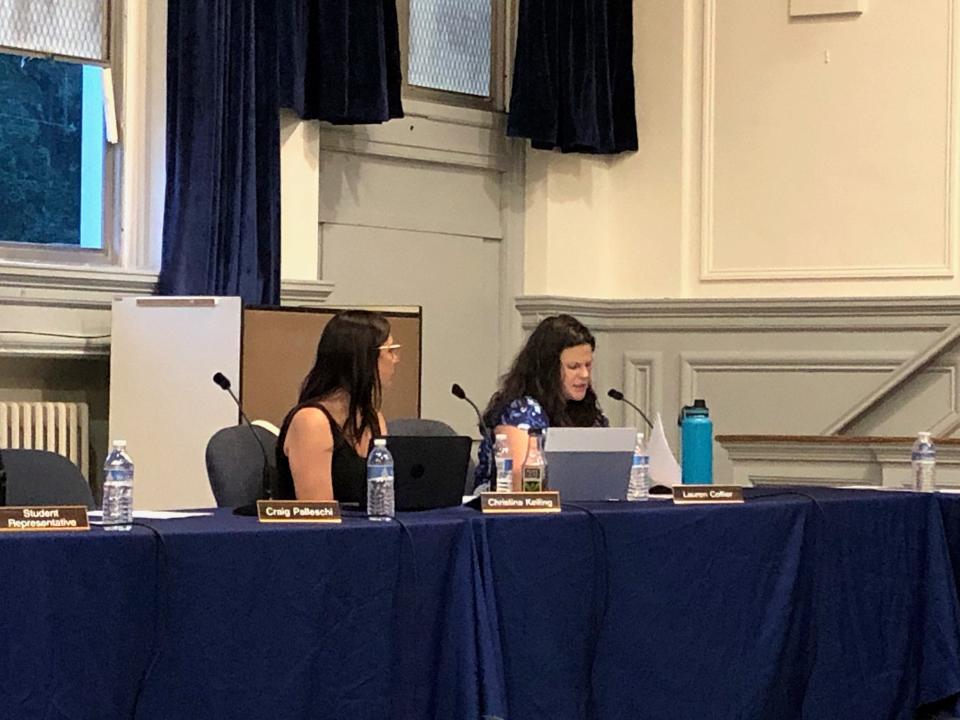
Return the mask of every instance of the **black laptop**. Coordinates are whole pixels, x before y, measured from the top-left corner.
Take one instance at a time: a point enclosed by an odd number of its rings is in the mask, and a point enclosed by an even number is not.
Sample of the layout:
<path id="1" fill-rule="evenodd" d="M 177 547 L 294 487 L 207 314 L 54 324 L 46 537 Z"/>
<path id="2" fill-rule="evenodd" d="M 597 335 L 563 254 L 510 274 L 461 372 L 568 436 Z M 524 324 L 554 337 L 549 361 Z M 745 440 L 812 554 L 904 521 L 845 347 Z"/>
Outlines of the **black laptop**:
<path id="1" fill-rule="evenodd" d="M 454 506 L 461 504 L 473 440 L 466 436 L 403 436 L 389 435 L 387 439 L 387 446 L 394 459 L 395 501 L 397 511 L 412 511 Z"/>

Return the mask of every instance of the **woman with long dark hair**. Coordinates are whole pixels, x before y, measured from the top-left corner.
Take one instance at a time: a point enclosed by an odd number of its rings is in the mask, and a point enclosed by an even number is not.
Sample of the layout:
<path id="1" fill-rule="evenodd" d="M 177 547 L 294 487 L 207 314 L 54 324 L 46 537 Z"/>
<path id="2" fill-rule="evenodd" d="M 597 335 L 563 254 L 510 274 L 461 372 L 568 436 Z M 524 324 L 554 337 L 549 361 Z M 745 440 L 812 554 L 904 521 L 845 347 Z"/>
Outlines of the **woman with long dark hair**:
<path id="1" fill-rule="evenodd" d="M 518 486 L 521 466 L 527 450 L 528 436 L 522 425 L 541 430 L 551 426 L 572 427 L 608 426 L 608 421 L 601 411 L 591 384 L 593 357 L 597 342 L 589 330 L 573 316 L 563 314 L 544 318 L 534 330 L 517 356 L 510 370 L 501 378 L 500 387 L 490 400 L 483 416 L 486 426 L 506 435 L 513 459 L 514 485 Z M 480 445 L 475 481 L 478 487 L 493 481 L 495 471 L 491 460 L 492 448 L 488 437 Z"/>
<path id="2" fill-rule="evenodd" d="M 278 488 L 277 497 L 282 499 L 360 501 L 365 492 L 366 458 L 371 439 L 385 434 L 386 425 L 380 409 L 383 387 L 390 384 L 398 358 L 399 345 L 395 344 L 387 320 L 379 313 L 351 309 L 337 314 L 326 325 L 318 343 L 315 362 L 303 381 L 297 405 L 287 415 L 282 425 L 277 445 Z"/>

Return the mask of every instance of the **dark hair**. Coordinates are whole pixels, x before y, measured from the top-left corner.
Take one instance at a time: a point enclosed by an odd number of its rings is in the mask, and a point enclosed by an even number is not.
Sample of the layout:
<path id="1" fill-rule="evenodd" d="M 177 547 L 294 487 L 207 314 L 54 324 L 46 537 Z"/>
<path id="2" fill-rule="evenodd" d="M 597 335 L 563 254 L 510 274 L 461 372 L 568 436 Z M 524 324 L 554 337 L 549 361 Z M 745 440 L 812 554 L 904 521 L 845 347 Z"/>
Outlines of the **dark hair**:
<path id="1" fill-rule="evenodd" d="M 303 380 L 299 396 L 299 403 L 326 399 L 338 391 L 345 391 L 349 396 L 349 405 L 343 431 L 346 438 L 354 445 L 368 428 L 374 437 L 381 434 L 377 412 L 381 403 L 381 388 L 378 367 L 380 348 L 388 338 L 390 331 L 388 320 L 379 313 L 360 310 L 349 310 L 336 314 L 324 328 L 318 343 L 314 365 Z"/>
<path id="2" fill-rule="evenodd" d="M 510 403 L 527 395 L 538 401 L 553 426 L 593 427 L 602 415 L 593 387 L 589 387 L 583 401 L 567 400 L 562 390 L 560 355 L 566 348 L 587 344 L 594 350 L 597 342 L 586 326 L 570 315 L 562 314 L 543 319 L 534 330 L 514 361 L 512 367 L 501 379 L 499 389 L 492 397 L 484 413 L 484 422 L 491 427 L 499 424 L 501 414 Z"/>

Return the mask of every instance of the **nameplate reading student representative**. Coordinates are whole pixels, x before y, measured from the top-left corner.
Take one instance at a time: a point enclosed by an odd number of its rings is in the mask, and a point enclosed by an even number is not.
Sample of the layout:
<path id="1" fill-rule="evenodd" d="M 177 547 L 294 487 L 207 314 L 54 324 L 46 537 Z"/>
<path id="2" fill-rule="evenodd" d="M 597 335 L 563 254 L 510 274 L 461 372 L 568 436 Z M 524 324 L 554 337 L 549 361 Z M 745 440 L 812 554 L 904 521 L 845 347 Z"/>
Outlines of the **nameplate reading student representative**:
<path id="1" fill-rule="evenodd" d="M 7 532 L 70 531 L 81 531 L 90 529 L 86 507 L 78 505 L 72 506 L 38 506 L 26 507 L 18 506 L 0 507 L 0 531 Z"/>
<path id="2" fill-rule="evenodd" d="M 674 485 L 673 490 L 673 504 L 735 504 L 744 502 L 742 486 L 730 485 Z"/>
<path id="3" fill-rule="evenodd" d="M 257 500 L 258 520 L 262 523 L 294 522 L 301 523 L 342 523 L 342 518 L 338 501 L 307 501 L 285 500 Z"/>
<path id="4" fill-rule="evenodd" d="M 484 492 L 480 494 L 482 513 L 497 514 L 520 513 L 555 513 L 561 511 L 559 492 L 555 491 L 544 491 L 540 492 Z"/>

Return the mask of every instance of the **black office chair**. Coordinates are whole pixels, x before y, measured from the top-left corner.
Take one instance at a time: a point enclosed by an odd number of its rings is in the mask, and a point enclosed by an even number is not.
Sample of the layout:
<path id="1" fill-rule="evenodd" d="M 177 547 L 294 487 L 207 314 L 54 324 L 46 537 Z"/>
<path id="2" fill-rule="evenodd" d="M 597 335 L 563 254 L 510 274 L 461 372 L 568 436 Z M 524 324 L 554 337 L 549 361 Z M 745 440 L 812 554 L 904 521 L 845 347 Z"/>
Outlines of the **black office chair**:
<path id="1" fill-rule="evenodd" d="M 82 505 L 90 509 L 94 508 L 93 496 L 89 485 L 77 466 L 61 455 L 43 450 L 17 449 L 2 450 L 2 461 L 6 471 L 6 492 L 5 505 L 10 506 L 68 505 Z"/>
<path id="2" fill-rule="evenodd" d="M 248 505 L 263 497 L 264 451 L 266 454 L 268 479 L 276 478 L 276 451 L 277 437 L 270 431 L 258 426 L 236 425 L 219 430 L 208 441 L 205 456 L 208 478 L 218 507 L 235 507 Z M 261 442 L 263 449 L 253 436 L 254 431 Z"/>
<path id="3" fill-rule="evenodd" d="M 437 420 L 421 418 L 396 418 L 387 421 L 387 430 L 390 435 L 407 436 L 455 436 L 460 435 L 451 426 L 444 422 Z M 476 463 L 471 455 L 468 465 L 464 488 L 464 494 L 473 494 Z"/>

